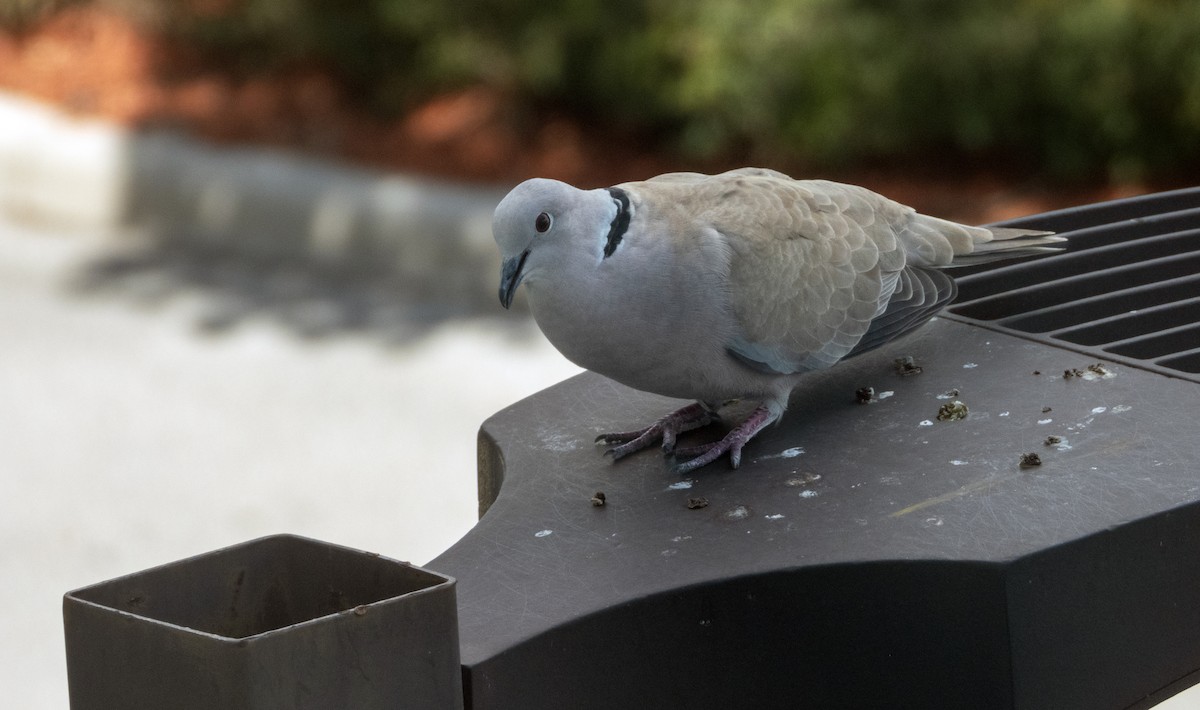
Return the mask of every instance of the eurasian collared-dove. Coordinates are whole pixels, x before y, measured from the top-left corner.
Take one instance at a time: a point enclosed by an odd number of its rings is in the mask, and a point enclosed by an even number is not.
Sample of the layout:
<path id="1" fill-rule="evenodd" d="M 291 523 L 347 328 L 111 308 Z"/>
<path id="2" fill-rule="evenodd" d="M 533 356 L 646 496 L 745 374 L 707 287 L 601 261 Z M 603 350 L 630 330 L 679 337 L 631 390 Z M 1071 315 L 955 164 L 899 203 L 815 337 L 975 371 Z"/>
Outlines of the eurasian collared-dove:
<path id="1" fill-rule="evenodd" d="M 661 440 L 663 450 L 685 460 L 675 470 L 689 472 L 727 453 L 736 469 L 744 444 L 785 412 L 790 393 L 804 375 L 884 344 L 922 325 L 955 296 L 955 284 L 940 268 L 1047 251 L 1063 239 L 1038 231 L 967 226 L 926 216 L 864 188 L 827 181 L 799 181 L 772 170 L 747 168 L 716 175 L 674 173 L 608 188 L 582 191 L 559 181 L 535 178 L 519 184 L 495 210 L 493 229 L 503 260 L 499 297 L 507 309 L 519 284 L 525 284 L 532 313 L 547 339 L 572 362 L 636 389 L 696 401 L 642 430 L 598 436 L 616 459 Z M 718 408 L 730 400 L 756 400 L 760 405 L 721 440 L 704 446 L 674 449 L 677 434 L 713 422 Z"/>

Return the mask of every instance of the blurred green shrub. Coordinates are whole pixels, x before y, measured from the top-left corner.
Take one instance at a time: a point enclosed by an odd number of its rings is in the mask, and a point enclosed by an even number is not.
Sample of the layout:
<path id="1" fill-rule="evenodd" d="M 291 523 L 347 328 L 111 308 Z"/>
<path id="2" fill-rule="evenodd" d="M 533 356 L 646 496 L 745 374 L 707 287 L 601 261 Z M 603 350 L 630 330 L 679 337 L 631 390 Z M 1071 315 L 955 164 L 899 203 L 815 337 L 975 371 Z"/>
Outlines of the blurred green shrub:
<path id="1" fill-rule="evenodd" d="M 522 104 L 566 107 L 581 115 L 639 130 L 691 155 L 709 156 L 732 152 L 829 166 L 877 158 L 908 158 L 938 152 L 964 157 L 1000 156 L 1061 177 L 1108 175 L 1125 180 L 1193 166 L 1200 155 L 1200 3 L 1188 0 L 638 0 L 142 0 L 160 7 L 169 27 L 239 62 L 248 71 L 308 61 L 334 68 L 379 110 L 394 111 L 440 90 L 480 82 L 496 86 Z M 56 0 L 6 0 L 21 5 L 53 4 Z M 197 5 L 222 7 L 220 12 L 194 12 Z"/>
<path id="2" fill-rule="evenodd" d="M 24 29 L 40 21 L 56 10 L 78 0 L 0 0 L 0 28 Z"/>

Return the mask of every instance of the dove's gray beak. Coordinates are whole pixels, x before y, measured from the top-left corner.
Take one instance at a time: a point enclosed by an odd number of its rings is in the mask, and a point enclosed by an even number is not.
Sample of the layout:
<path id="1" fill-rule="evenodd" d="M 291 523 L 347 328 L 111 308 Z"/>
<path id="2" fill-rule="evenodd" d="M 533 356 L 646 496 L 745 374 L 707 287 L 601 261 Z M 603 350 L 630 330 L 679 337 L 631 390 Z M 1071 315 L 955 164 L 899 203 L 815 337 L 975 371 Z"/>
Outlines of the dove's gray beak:
<path id="1" fill-rule="evenodd" d="M 516 290 L 524 277 L 523 267 L 529 254 L 528 248 L 518 256 L 504 260 L 501 270 L 501 277 L 499 289 L 499 297 L 501 305 L 507 310 L 510 306 Z"/>

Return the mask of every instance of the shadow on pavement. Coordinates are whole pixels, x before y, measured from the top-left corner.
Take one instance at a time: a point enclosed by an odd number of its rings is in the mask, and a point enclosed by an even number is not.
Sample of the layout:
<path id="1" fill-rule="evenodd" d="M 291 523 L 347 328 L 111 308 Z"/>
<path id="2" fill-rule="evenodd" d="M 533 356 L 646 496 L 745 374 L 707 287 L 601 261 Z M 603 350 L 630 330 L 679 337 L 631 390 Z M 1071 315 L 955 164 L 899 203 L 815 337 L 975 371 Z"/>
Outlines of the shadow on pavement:
<path id="1" fill-rule="evenodd" d="M 418 293 L 393 274 L 323 268 L 301 260 L 265 262 L 240 254 L 206 250 L 183 245 L 153 242 L 136 248 L 125 247 L 97 255 L 75 271 L 68 282 L 68 290 L 77 297 L 120 299 L 141 307 L 153 308 L 186 298 L 196 302 L 195 327 L 214 336 L 231 332 L 247 321 L 271 320 L 302 339 L 315 340 L 351 335 L 366 335 L 388 346 L 411 346 L 437 328 L 458 321 L 493 321 L 522 341 L 537 334 L 522 308 L 505 311 L 495 302 L 485 302 L 475 294 L 463 294 L 460 300 Z"/>

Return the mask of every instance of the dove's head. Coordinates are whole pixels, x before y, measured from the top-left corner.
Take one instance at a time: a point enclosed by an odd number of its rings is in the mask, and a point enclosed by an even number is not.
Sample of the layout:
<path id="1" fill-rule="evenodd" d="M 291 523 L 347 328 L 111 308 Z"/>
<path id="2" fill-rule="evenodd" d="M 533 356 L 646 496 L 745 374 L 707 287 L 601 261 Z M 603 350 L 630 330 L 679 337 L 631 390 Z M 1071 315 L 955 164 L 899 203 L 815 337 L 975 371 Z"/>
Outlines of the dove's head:
<path id="1" fill-rule="evenodd" d="M 519 184 L 497 206 L 493 219 L 493 233 L 500 250 L 502 265 L 499 295 L 502 306 L 508 308 L 519 285 L 523 282 L 532 285 L 543 279 L 566 278 L 582 273 L 581 269 L 593 269 L 603 256 L 606 237 L 620 208 L 606 189 L 583 191 L 559 181 L 536 178 Z"/>

